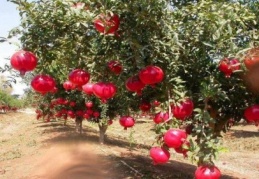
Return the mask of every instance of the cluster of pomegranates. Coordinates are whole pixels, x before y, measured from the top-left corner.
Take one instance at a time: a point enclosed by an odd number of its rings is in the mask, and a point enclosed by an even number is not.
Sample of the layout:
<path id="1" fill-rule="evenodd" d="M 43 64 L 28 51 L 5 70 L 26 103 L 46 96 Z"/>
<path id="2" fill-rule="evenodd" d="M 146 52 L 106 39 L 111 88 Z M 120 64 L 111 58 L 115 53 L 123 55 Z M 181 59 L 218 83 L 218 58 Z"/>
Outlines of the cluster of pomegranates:
<path id="1" fill-rule="evenodd" d="M 22 50 L 15 52 L 12 56 L 10 60 L 11 66 L 15 69 L 19 71 L 22 76 L 25 75 L 26 72 L 31 71 L 35 69 L 37 65 L 37 57 L 31 52 L 23 50 Z M 56 91 L 57 90 L 55 81 L 51 76 L 42 74 L 34 77 L 31 82 L 31 85 L 34 90 L 44 95 L 45 94 L 49 92 L 51 92 L 55 93 Z"/>
<path id="2" fill-rule="evenodd" d="M 0 112 L 7 113 L 5 112 L 11 111 L 15 112 L 19 109 L 16 107 L 12 107 L 8 105 L 0 105 Z"/>
<path id="3" fill-rule="evenodd" d="M 88 83 L 90 79 L 90 74 L 87 72 L 81 69 L 76 69 L 69 73 L 69 80 L 63 83 L 63 86 L 67 91 L 77 89 L 81 90 L 87 94 L 88 95 L 93 95 L 93 94 L 97 97 L 101 99 L 103 103 L 106 103 L 108 99 L 112 98 L 116 93 L 117 88 L 116 87 L 113 83 L 109 82 L 98 82 L 94 84 L 92 83 Z"/>
<path id="4" fill-rule="evenodd" d="M 185 131 L 184 130 L 176 129 L 169 129 L 168 131 L 163 134 L 163 140 L 164 146 L 160 147 L 152 147 L 150 151 L 150 156 L 153 160 L 153 163 L 156 164 L 162 164 L 168 162 L 170 155 L 168 148 L 172 148 L 175 149 L 176 152 L 181 153 L 185 156 L 187 155 L 189 145 L 190 145 L 188 141 L 187 140 L 187 135 Z"/>
<path id="5" fill-rule="evenodd" d="M 193 112 L 194 106 L 192 100 L 188 98 L 184 99 L 184 100 L 177 104 L 172 104 L 171 106 L 171 110 L 173 117 L 174 117 L 179 120 L 184 120 L 191 116 L 192 112 Z M 153 121 L 157 124 L 163 123 L 168 121 L 169 119 L 169 113 L 167 112 L 161 112 L 163 111 L 156 113 L 153 119 Z"/>
<path id="6" fill-rule="evenodd" d="M 160 67 L 152 65 L 149 65 L 139 71 L 138 75 L 133 76 L 128 78 L 126 81 L 125 85 L 128 91 L 135 92 L 140 95 L 142 90 L 143 90 L 146 85 L 149 85 L 153 87 L 158 83 L 160 83 L 164 78 L 164 73 L 162 69 Z"/>
<path id="7" fill-rule="evenodd" d="M 160 146 L 152 147 L 150 151 L 150 156 L 152 159 L 154 164 L 161 164 L 166 163 L 168 162 L 170 158 L 170 154 L 169 149 L 172 148 L 178 153 L 180 153 L 187 157 L 187 153 L 189 150 L 190 144 L 187 140 L 187 134 L 185 131 L 178 129 L 169 129 L 168 131 L 163 134 L 163 142 L 164 144 L 161 148 Z M 215 166 L 203 165 L 197 168 L 195 172 L 195 178 L 198 179 L 219 179 L 221 175 L 221 174 L 220 170 Z"/>
<path id="8" fill-rule="evenodd" d="M 169 151 L 166 149 L 171 148 L 172 148 L 178 153 L 180 153 L 187 157 L 188 147 L 189 149 L 190 143 L 186 140 L 187 138 L 187 132 L 179 129 L 170 129 L 165 133 L 163 135 L 163 140 L 164 146 L 162 147 L 153 147 L 150 151 L 150 155 L 153 160 L 154 164 L 159 164 L 168 162 L 170 155 Z M 178 104 L 176 106 L 175 104 L 171 105 L 171 107 L 172 113 L 174 117 L 180 120 L 184 120 L 192 114 L 194 106 L 192 100 L 188 98 L 186 98 Z M 157 124 L 158 124 L 169 121 L 169 113 L 167 112 L 158 112 L 153 119 L 153 121 Z"/>

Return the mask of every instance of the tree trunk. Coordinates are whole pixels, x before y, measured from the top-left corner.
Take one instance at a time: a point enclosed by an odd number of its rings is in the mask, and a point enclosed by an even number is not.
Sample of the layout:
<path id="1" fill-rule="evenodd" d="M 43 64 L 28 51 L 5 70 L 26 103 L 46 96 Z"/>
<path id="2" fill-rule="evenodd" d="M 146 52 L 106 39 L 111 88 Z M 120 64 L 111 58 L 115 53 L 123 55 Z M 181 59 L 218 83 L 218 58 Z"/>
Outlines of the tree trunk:
<path id="1" fill-rule="evenodd" d="M 227 123 L 230 118 L 223 118 L 225 119 L 220 119 L 219 122 L 218 120 L 216 124 L 215 122 L 214 131 L 214 135 L 216 136 L 220 136 L 221 134 L 221 132 Z"/>
<path id="2" fill-rule="evenodd" d="M 99 140 L 100 144 L 104 144 L 105 138 L 105 134 L 108 127 L 108 125 L 106 124 L 98 124 L 99 128 Z"/>
<path id="3" fill-rule="evenodd" d="M 76 118 L 75 123 L 76 121 L 76 132 L 79 132 L 81 136 L 82 132 L 82 118 Z"/>

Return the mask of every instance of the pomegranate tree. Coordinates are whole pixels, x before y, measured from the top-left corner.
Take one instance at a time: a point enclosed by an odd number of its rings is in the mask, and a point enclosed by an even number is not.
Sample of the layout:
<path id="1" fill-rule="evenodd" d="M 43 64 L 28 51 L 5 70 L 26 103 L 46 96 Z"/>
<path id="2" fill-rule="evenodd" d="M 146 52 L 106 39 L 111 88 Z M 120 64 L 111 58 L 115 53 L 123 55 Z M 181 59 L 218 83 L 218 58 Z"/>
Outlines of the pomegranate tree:
<path id="1" fill-rule="evenodd" d="M 18 31 L 22 46 L 33 51 L 39 60 L 33 74 L 49 74 L 55 78 L 58 90 L 55 94 L 48 93 L 42 98 L 49 103 L 40 106 L 42 110 L 42 114 L 47 120 L 51 120 L 57 112 L 59 117 L 69 120 L 69 114 L 81 127 L 83 119 L 97 123 L 103 137 L 108 125 L 108 121 L 125 116 L 132 116 L 140 112 L 140 104 L 144 101 L 151 103 L 156 100 L 160 103 L 156 105 L 152 105 L 149 111 L 153 116 L 160 111 L 168 112 L 168 120 L 155 125 L 158 147 L 168 150 L 184 151 L 185 141 L 190 141 L 191 160 L 199 166 L 213 166 L 214 155 L 219 151 L 218 143 L 221 133 L 230 119 L 238 121 L 244 116 L 245 109 L 258 102 L 258 93 L 252 92 L 246 87 L 244 78 L 246 73 L 251 70 L 246 67 L 249 61 L 256 61 L 255 55 L 249 59 L 244 49 L 257 49 L 255 35 L 257 28 L 253 22 L 257 22 L 257 11 L 247 3 L 243 6 L 236 2 L 208 1 L 190 1 L 186 2 L 170 1 L 170 7 L 167 1 L 139 1 L 135 3 L 123 1 L 103 1 L 97 2 L 91 1 L 84 1 L 82 6 L 60 0 L 29 2 L 22 0 L 17 2 L 19 11 L 22 16 L 21 31 Z M 76 89 L 83 89 L 66 91 L 61 87 L 69 74 L 68 80 L 76 85 Z M 61 97 L 68 101 L 58 105 L 50 104 L 51 100 Z M 119 59 L 123 70 L 113 68 L 121 65 L 109 65 L 111 59 Z M 186 132 L 182 130 L 188 125 L 192 128 L 186 131 L 194 137 L 187 138 Z M 84 104 L 89 100 L 95 104 L 90 108 Z M 158 159 L 157 163 L 167 162 L 166 151 L 163 161 Z M 69 105 L 71 101 L 77 102 L 74 106 Z M 90 75 L 93 86 L 89 85 Z M 227 55 L 233 57 L 224 59 Z M 214 9 L 209 12 L 205 9 Z M 84 7 L 90 7 L 86 11 Z M 61 113 L 62 109 L 67 111 Z M 130 125 L 134 124 L 132 119 Z M 239 75 L 234 75 L 237 71 Z M 75 69 L 70 73 L 71 69 Z"/>

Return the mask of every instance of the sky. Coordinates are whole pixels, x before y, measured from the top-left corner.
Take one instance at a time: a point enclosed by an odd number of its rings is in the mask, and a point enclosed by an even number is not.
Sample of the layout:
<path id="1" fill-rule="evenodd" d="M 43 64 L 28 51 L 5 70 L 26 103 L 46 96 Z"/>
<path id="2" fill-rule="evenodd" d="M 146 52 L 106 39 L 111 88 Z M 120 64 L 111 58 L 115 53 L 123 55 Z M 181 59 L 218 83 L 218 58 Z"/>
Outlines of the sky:
<path id="1" fill-rule="evenodd" d="M 0 37 L 7 37 L 8 34 L 11 29 L 18 26 L 20 23 L 20 18 L 18 10 L 16 9 L 16 5 L 10 2 L 7 2 L 7 0 L 0 0 Z M 6 63 L 10 65 L 10 61 L 5 59 L 6 58 L 10 58 L 15 51 L 19 50 L 20 49 L 16 46 L 8 43 L 0 43 L 0 66 L 3 67 Z M 13 90 L 12 94 L 17 94 L 21 95 L 24 93 L 24 89 L 28 88 L 28 86 L 27 86 L 23 83 L 21 78 L 17 78 L 17 83 L 13 85 Z M 19 42 L 18 39 L 13 39 L 10 41 L 15 42 Z M 7 76 L 10 74 L 6 73 L 3 75 Z"/>

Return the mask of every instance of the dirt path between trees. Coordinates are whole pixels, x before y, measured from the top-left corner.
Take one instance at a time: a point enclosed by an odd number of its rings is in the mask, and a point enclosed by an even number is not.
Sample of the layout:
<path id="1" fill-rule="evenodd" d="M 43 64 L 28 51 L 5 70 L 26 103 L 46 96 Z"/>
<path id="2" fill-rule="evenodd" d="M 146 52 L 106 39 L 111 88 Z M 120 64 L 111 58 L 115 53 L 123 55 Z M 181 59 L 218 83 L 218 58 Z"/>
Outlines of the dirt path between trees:
<path id="1" fill-rule="evenodd" d="M 65 127 L 62 122 L 63 121 L 46 123 L 35 120 L 35 114 L 30 109 L 26 111 L 15 113 L 0 114 L 0 179 L 156 179 L 192 179 L 196 167 L 178 155 L 172 154 L 172 158 L 168 164 L 162 165 L 154 166 L 148 155 L 148 151 L 151 145 L 154 141 L 154 134 L 148 133 L 152 127 L 149 123 L 141 122 L 135 126 L 135 130 L 125 131 L 117 124 L 112 125 L 109 131 L 106 145 L 98 145 L 98 134 L 95 127 L 90 124 L 84 125 L 83 135 L 81 136 L 75 132 L 73 120 Z M 224 174 L 223 179 L 233 178 L 248 179 L 254 179 L 258 178 L 259 160 L 257 160 L 258 154 L 258 144 L 255 139 L 253 145 L 248 148 L 256 151 L 253 153 L 244 153 L 240 152 L 223 154 L 217 163 Z M 237 145 L 237 147 L 242 145 L 233 142 L 233 146 Z M 240 142 L 244 142 L 243 138 L 239 138 Z M 232 138 L 231 132 L 227 137 Z M 147 130 L 141 132 L 137 130 Z M 245 140 L 250 141 L 246 137 Z"/>

